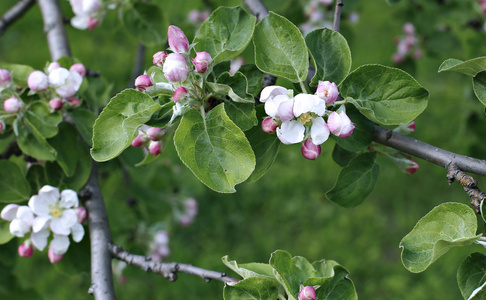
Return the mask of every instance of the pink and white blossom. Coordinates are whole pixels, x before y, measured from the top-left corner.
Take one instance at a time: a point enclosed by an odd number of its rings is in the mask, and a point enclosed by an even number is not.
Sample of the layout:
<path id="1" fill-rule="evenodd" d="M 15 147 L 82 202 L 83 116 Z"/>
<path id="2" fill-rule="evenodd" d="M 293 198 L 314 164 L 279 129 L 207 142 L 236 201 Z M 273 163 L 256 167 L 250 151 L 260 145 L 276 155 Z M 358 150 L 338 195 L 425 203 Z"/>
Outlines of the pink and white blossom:
<path id="1" fill-rule="evenodd" d="M 39 92 L 47 89 L 49 85 L 49 79 L 47 75 L 44 72 L 36 70 L 31 73 L 30 74 L 27 81 L 29 88 L 33 91 Z"/>
<path id="2" fill-rule="evenodd" d="M 171 82 L 182 82 L 186 80 L 188 76 L 190 69 L 185 58 L 182 54 L 176 53 L 170 53 L 167 57 L 163 66 L 164 75 L 167 80 Z"/>
<path id="3" fill-rule="evenodd" d="M 328 120 L 327 124 L 331 133 L 335 135 L 340 138 L 344 138 L 349 137 L 352 133 L 355 127 L 354 125 L 344 111 L 340 111 L 342 112 L 332 112 L 328 119 Z"/>
<path id="4" fill-rule="evenodd" d="M 198 52 L 197 51 L 196 56 L 192 61 L 195 67 L 196 72 L 201 73 L 205 73 L 209 70 L 213 60 L 212 60 L 211 56 L 208 52 L 202 51 L 204 52 Z"/>
<path id="5" fill-rule="evenodd" d="M 316 294 L 316 290 L 311 286 L 306 286 L 302 288 L 298 295 L 298 300 L 316 300 L 317 298 Z"/>
<path id="6" fill-rule="evenodd" d="M 100 0 L 70 0 L 71 7 L 75 15 L 71 20 L 71 25 L 76 28 L 82 30 L 88 29 L 93 30 L 99 23 L 99 11 L 101 7 Z"/>
<path id="7" fill-rule="evenodd" d="M 335 83 L 334 82 L 326 81 L 320 81 L 318 85 L 316 94 L 317 96 L 325 101 L 325 103 L 332 103 L 336 101 L 338 97 L 339 94 L 338 89 Z"/>
<path id="8" fill-rule="evenodd" d="M 81 75 L 83 77 L 85 77 L 87 72 L 86 67 L 81 63 L 76 63 L 72 65 L 69 70 L 71 71 L 75 71 Z"/>
<path id="9" fill-rule="evenodd" d="M 264 103 L 268 100 L 272 99 L 277 96 L 280 95 L 286 95 L 291 97 L 292 95 L 292 91 L 280 86 L 268 86 L 263 89 L 260 94 L 260 98 L 259 101 L 263 103 Z"/>
<path id="10" fill-rule="evenodd" d="M 79 89 L 82 83 L 83 79 L 79 73 L 75 71 L 70 71 L 64 68 L 58 68 L 53 70 L 53 71 L 49 73 L 49 84 L 53 86 L 57 94 L 63 98 L 69 98 L 73 96 Z"/>
<path id="11" fill-rule="evenodd" d="M 159 141 L 155 141 L 151 140 L 148 147 L 149 152 L 155 156 L 157 156 L 161 153 L 162 147 L 161 142 Z"/>
<path id="12" fill-rule="evenodd" d="M 262 130 L 264 132 L 270 134 L 275 132 L 279 125 L 280 124 L 271 117 L 267 117 L 269 118 L 264 119 L 261 124 Z"/>
<path id="13" fill-rule="evenodd" d="M 174 25 L 170 25 L 168 29 L 168 42 L 171 50 L 176 53 L 188 53 L 189 47 L 189 43 L 187 38 L 182 30 L 178 27 Z"/>
<path id="14" fill-rule="evenodd" d="M 11 222 L 9 227 L 10 231 L 14 236 L 21 237 L 30 232 L 34 221 L 34 214 L 31 209 L 27 206 L 20 206 L 16 204 L 9 204 L 3 208 L 0 214 L 1 218 L 7 221 Z"/>
<path id="15" fill-rule="evenodd" d="M 31 241 L 26 241 L 26 242 L 18 246 L 18 253 L 20 257 L 24 257 L 28 258 L 32 256 L 33 254 L 33 248 L 31 243 L 29 242 Z"/>
<path id="16" fill-rule="evenodd" d="M 187 89 L 185 87 L 181 86 L 175 90 L 175 91 L 172 98 L 175 103 L 177 103 L 184 100 L 187 97 L 188 93 Z"/>
<path id="17" fill-rule="evenodd" d="M 49 101 L 49 105 L 52 110 L 55 111 L 62 109 L 63 104 L 62 100 L 58 98 L 54 98 Z"/>
<path id="18" fill-rule="evenodd" d="M 6 99 L 3 104 L 4 110 L 8 113 L 14 114 L 19 112 L 22 107 L 23 107 L 23 103 L 20 99 L 15 97 L 11 97 L 11 98 Z"/>
<path id="19" fill-rule="evenodd" d="M 311 139 L 306 139 L 302 145 L 301 150 L 302 155 L 307 159 L 311 160 L 315 160 L 321 153 L 321 146 L 319 145 L 314 144 Z"/>
<path id="20" fill-rule="evenodd" d="M 153 64 L 159 67 L 162 67 L 164 62 L 167 57 L 167 53 L 163 51 L 157 51 L 153 56 Z"/>
<path id="21" fill-rule="evenodd" d="M 140 91 L 144 91 L 149 87 L 153 85 L 153 83 L 149 75 L 144 74 L 137 77 L 134 84 L 135 84 L 135 87 Z"/>
<path id="22" fill-rule="evenodd" d="M 7 86 L 11 81 L 11 76 L 9 71 L 5 69 L 0 69 L 0 86 Z"/>

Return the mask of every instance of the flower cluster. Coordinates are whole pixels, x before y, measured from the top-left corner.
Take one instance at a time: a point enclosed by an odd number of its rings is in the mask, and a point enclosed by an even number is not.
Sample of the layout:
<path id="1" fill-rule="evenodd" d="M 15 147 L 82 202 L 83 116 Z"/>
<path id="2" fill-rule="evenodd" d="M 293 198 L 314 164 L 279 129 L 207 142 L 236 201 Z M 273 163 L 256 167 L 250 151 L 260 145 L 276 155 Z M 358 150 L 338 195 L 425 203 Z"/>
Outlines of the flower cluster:
<path id="1" fill-rule="evenodd" d="M 265 111 L 269 117 L 262 121 L 262 130 L 267 133 L 272 133 L 276 131 L 278 137 L 282 143 L 287 144 L 303 143 L 301 151 L 304 157 L 308 159 L 315 160 L 321 153 L 321 144 L 325 142 L 331 133 L 340 138 L 345 138 L 351 135 L 355 127 L 345 112 L 345 107 L 341 106 L 337 111 L 332 111 L 327 109 L 328 106 L 335 106 L 335 102 L 338 97 L 338 90 L 336 84 L 328 81 L 320 81 L 315 95 L 307 94 L 302 93 L 294 96 L 293 91 L 279 86 L 269 86 L 262 90 L 260 98 L 261 102 L 265 103 Z M 324 118 L 327 116 L 327 124 Z"/>
<path id="2" fill-rule="evenodd" d="M 169 256 L 170 254 L 169 241 L 169 235 L 167 231 L 163 230 L 159 230 L 154 234 L 153 239 L 150 245 L 150 256 L 153 260 L 158 261 L 162 260 L 164 258 Z"/>
<path id="3" fill-rule="evenodd" d="M 139 129 L 139 133 L 135 139 L 133 140 L 131 145 L 135 147 L 147 147 L 148 151 L 155 156 L 159 155 L 165 147 L 166 140 L 165 138 L 167 133 L 167 128 L 160 128 L 152 127 L 144 125 Z"/>
<path id="4" fill-rule="evenodd" d="M 99 24 L 103 16 L 103 10 L 101 9 L 101 5 L 100 0 L 69 0 L 73 11 L 75 15 L 70 21 L 72 26 L 78 29 L 83 30 L 87 29 L 92 30 Z"/>
<path id="5" fill-rule="evenodd" d="M 415 26 L 411 23 L 408 22 L 403 25 L 403 36 L 395 38 L 395 42 L 397 46 L 397 52 L 393 54 L 392 59 L 395 64 L 398 64 L 404 61 L 407 56 L 411 54 L 414 59 L 420 59 L 422 56 L 422 51 L 418 45 L 418 39 L 415 34 Z"/>
<path id="6" fill-rule="evenodd" d="M 27 205 L 20 206 L 16 204 L 8 204 L 1 212 L 1 218 L 10 222 L 10 232 L 17 237 L 23 237 L 30 233 L 30 237 L 18 247 L 18 254 L 23 257 L 29 257 L 33 255 L 33 247 L 42 252 L 48 244 L 49 237 L 52 231 L 53 236 L 49 243 L 48 256 L 51 263 L 56 263 L 60 261 L 70 246 L 69 234 L 75 242 L 80 242 L 84 236 L 84 229 L 82 224 L 86 218 L 86 211 L 84 207 L 79 206 L 79 202 L 78 197 L 75 191 L 67 189 L 60 192 L 58 188 L 47 185 L 39 189 L 39 194 L 31 197 Z"/>
<path id="7" fill-rule="evenodd" d="M 177 218 L 179 222 L 182 226 L 187 226 L 191 224 L 197 215 L 198 213 L 198 204 L 196 199 L 194 198 L 189 198 L 183 201 L 183 208 L 182 213 L 177 213 Z"/>

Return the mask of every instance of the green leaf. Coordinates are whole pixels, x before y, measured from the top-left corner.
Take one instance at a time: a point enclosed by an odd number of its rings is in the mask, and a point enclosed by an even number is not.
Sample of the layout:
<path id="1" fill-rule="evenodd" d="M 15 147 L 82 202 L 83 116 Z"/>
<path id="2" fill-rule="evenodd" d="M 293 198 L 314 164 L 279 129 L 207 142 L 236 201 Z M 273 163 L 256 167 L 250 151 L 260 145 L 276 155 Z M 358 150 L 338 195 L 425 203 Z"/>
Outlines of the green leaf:
<path id="1" fill-rule="evenodd" d="M 52 161 L 56 159 L 57 153 L 55 149 L 51 146 L 37 129 L 31 124 L 27 118 L 24 121 L 24 125 L 19 131 L 19 135 L 17 138 L 17 142 L 19 147 L 24 154 L 31 156 L 40 160 Z"/>
<path id="2" fill-rule="evenodd" d="M 347 101 L 352 104 L 365 116 L 372 121 L 385 125 L 397 125 L 406 123 L 411 121 L 423 112 L 427 105 L 429 94 L 415 79 L 405 72 L 399 69 L 378 65 L 365 65 L 351 72 L 340 86 L 340 94 Z"/>
<path id="3" fill-rule="evenodd" d="M 224 288 L 224 300 L 261 300 L 278 299 L 279 291 L 280 284 L 275 279 L 271 278 L 256 277 L 252 277 L 241 281 L 233 285 L 226 284 Z"/>
<path id="4" fill-rule="evenodd" d="M 269 277 L 273 278 L 273 269 L 270 265 L 261 263 L 250 263 L 237 265 L 239 264 L 235 261 L 229 261 L 227 255 L 222 258 L 223 263 L 239 275 L 245 279 L 253 277 Z"/>
<path id="5" fill-rule="evenodd" d="M 338 145 L 336 143 L 332 153 L 332 157 L 334 161 L 342 167 L 346 167 L 352 159 L 358 155 L 357 153 L 350 151 L 346 150 Z"/>
<path id="6" fill-rule="evenodd" d="M 35 127 L 42 136 L 46 138 L 50 138 L 56 135 L 58 131 L 57 125 L 62 121 L 62 115 L 58 112 L 51 113 L 49 106 L 46 102 L 40 101 L 35 101 L 30 105 L 29 109 L 25 114 L 25 118 L 29 121 L 31 125 Z"/>
<path id="7" fill-rule="evenodd" d="M 90 155 L 88 147 L 81 141 L 77 139 L 77 159 L 75 168 L 75 172 L 72 176 L 64 178 L 63 182 L 67 188 L 72 189 L 78 191 L 86 184 L 89 178 L 92 166 L 92 159 Z"/>
<path id="8" fill-rule="evenodd" d="M 415 273 L 421 272 L 428 268 L 434 261 L 447 252 L 450 248 L 458 246 L 465 246 L 473 244 L 480 236 L 476 235 L 477 223 L 475 212 L 469 206 L 459 203 L 444 203 L 434 208 L 418 222 L 412 231 L 404 237 L 400 243 L 402 250 L 402 262 L 409 271 Z"/>
<path id="9" fill-rule="evenodd" d="M 3 220 L 0 220 L 0 245 L 2 245 L 9 242 L 10 241 L 14 238 L 14 235 L 12 235 L 9 228 L 11 223 Z"/>
<path id="10" fill-rule="evenodd" d="M 477 74 L 477 75 L 473 77 L 473 89 L 476 96 L 481 103 L 486 106 L 486 71 L 484 71 Z"/>
<path id="11" fill-rule="evenodd" d="M 308 34 L 305 39 L 313 60 L 316 71 L 316 73 L 310 84 L 316 87 L 319 81 L 330 81 L 339 85 L 346 77 L 348 75 L 351 68 L 351 52 L 345 38 L 340 33 L 330 29 L 324 28 L 312 31 Z"/>
<path id="12" fill-rule="evenodd" d="M 337 144 L 343 148 L 348 151 L 354 152 L 358 152 L 366 149 L 370 146 L 374 132 L 374 124 L 365 117 L 356 109 L 352 106 L 346 106 L 346 113 L 351 120 L 355 127 L 350 137 L 344 138 L 340 138 L 332 134 L 331 137 Z"/>
<path id="13" fill-rule="evenodd" d="M 264 74 L 253 64 L 245 64 L 239 68 L 238 72 L 241 72 L 247 78 L 248 82 L 248 84 L 247 93 L 255 97 L 259 94 L 262 89 L 262 82 Z"/>
<path id="14" fill-rule="evenodd" d="M 332 201 L 343 207 L 354 207 L 362 203 L 372 191 L 376 183 L 379 171 L 379 166 L 375 163 L 376 153 L 363 153 L 352 159 L 348 166 L 342 169 L 335 185 L 331 190 L 326 193 L 327 198 Z"/>
<path id="15" fill-rule="evenodd" d="M 70 117 L 71 116 L 77 129 L 84 140 L 89 146 L 92 146 L 93 127 L 97 116 L 91 111 L 81 108 L 77 108 L 70 112 Z"/>
<path id="16" fill-rule="evenodd" d="M 270 12 L 267 16 L 258 23 L 255 29 L 253 40 L 255 48 L 255 63 L 260 70 L 265 73 L 290 80 L 292 82 L 300 82 L 306 80 L 309 65 L 307 47 L 303 37 L 298 28 L 291 22 L 285 18 L 274 13 Z"/>
<path id="17" fill-rule="evenodd" d="M 458 285 L 460 289 L 462 295 L 464 299 L 473 299 L 477 300 L 486 298 L 486 255 L 477 252 L 473 253 L 462 262 L 458 269 L 457 276 Z"/>
<path id="18" fill-rule="evenodd" d="M 14 64 L 5 64 L 1 63 L 0 66 L 1 68 L 6 69 L 11 73 L 11 76 L 14 83 L 22 87 L 28 87 L 28 86 L 27 82 L 29 74 L 36 70 L 30 66 L 26 65 Z"/>
<path id="19" fill-rule="evenodd" d="M 346 269 L 339 265 L 333 267 L 333 271 L 332 278 L 322 282 L 320 287 L 316 291 L 316 295 L 318 299 L 339 300 L 353 300 L 358 299 L 353 282 L 348 278 L 349 273 Z M 310 285 L 310 281 L 303 284 L 305 285 Z"/>
<path id="20" fill-rule="evenodd" d="M 6 160 L 0 160 L 0 178 L 3 178 L 0 181 L 0 203 L 6 203 L 19 202 L 24 201 L 29 199 L 30 195 L 30 187 L 29 182 L 25 179 L 24 175 L 18 165 L 10 161 Z"/>
<path id="21" fill-rule="evenodd" d="M 57 162 L 61 167 L 66 175 L 67 176 L 73 176 L 76 169 L 78 154 L 76 145 L 77 141 L 77 132 L 75 128 L 69 123 L 64 122 L 59 125 L 59 134 L 49 140 L 50 145 L 56 149 L 57 153 Z"/>
<path id="22" fill-rule="evenodd" d="M 127 89 L 116 95 L 105 108 L 96 120 L 93 130 L 93 146 L 90 153 L 95 161 L 106 161 L 114 158 L 129 146 L 138 133 L 138 128 L 146 122 L 151 119 L 152 114 L 161 109 L 160 104 L 154 102 L 151 97 L 141 92 L 131 89 Z"/>
<path id="23" fill-rule="evenodd" d="M 227 61 L 239 55 L 248 45 L 251 39 L 255 26 L 256 18 L 238 6 L 233 8 L 223 7 L 218 8 L 202 24 L 193 42 L 197 43 L 195 47 L 196 51 L 205 51 L 211 54 L 214 65 L 224 61 Z"/>
<path id="24" fill-rule="evenodd" d="M 253 103 L 236 103 L 228 100 L 225 104 L 225 111 L 228 116 L 242 131 L 246 131 L 258 124 L 258 120 L 257 120 L 255 111 L 255 107 Z"/>
<path id="25" fill-rule="evenodd" d="M 217 94 L 223 97 L 227 96 L 236 102 L 249 103 L 254 103 L 254 100 L 252 96 L 247 94 L 247 78 L 241 72 L 237 72 L 232 76 L 227 72 L 223 72 L 218 78 L 218 83 L 207 82 L 208 87 L 212 93 Z"/>
<path id="26" fill-rule="evenodd" d="M 481 72 L 486 71 L 486 56 L 484 57 L 480 57 L 464 61 L 456 59 L 448 59 L 442 63 L 439 68 L 438 72 L 449 71 L 453 71 L 465 74 L 470 76 L 474 76 Z"/>
<path id="27" fill-rule="evenodd" d="M 229 119 L 224 110 L 224 103 L 217 106 L 213 109 L 203 118 L 198 110 L 192 109 L 185 113 L 177 130 L 174 137 L 175 146 L 179 156 L 186 166 L 193 172 L 196 177 L 213 190 L 224 193 L 235 192 L 234 186 L 242 182 L 247 179 L 254 169 L 255 165 L 255 157 L 248 141 L 241 130 Z"/>
<path id="28" fill-rule="evenodd" d="M 159 46 L 163 45 L 164 39 L 160 33 L 163 32 L 165 27 L 163 15 L 158 5 L 142 2 L 136 2 L 131 4 L 126 5 L 120 15 L 121 21 L 124 26 L 126 32 L 139 41 L 147 46 Z"/>
<path id="29" fill-rule="evenodd" d="M 249 178 L 247 182 L 254 182 L 263 176 L 268 170 L 274 162 L 278 154 L 281 143 L 275 134 L 266 134 L 261 128 L 261 121 L 259 125 L 254 127 L 247 131 L 245 133 L 250 143 L 256 158 L 256 164 L 255 169 Z M 264 111 L 264 105 L 257 105 L 256 110 L 258 119 L 261 120 L 267 115 Z"/>

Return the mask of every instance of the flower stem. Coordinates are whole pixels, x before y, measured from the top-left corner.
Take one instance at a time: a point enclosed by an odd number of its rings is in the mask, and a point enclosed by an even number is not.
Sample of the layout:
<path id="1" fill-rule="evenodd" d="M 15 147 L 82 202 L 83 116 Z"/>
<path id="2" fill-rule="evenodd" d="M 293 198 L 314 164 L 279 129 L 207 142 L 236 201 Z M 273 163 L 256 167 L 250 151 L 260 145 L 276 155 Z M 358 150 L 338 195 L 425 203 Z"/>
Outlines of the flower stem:
<path id="1" fill-rule="evenodd" d="M 308 95 L 309 91 L 303 81 L 299 81 L 300 86 L 303 93 L 307 93 Z"/>

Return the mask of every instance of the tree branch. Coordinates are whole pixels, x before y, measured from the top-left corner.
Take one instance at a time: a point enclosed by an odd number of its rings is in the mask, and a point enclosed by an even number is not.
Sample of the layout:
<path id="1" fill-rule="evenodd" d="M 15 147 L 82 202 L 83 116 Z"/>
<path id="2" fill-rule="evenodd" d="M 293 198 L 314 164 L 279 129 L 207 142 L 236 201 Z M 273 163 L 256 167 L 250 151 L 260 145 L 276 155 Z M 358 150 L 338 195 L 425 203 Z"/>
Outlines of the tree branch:
<path id="1" fill-rule="evenodd" d="M 451 162 L 447 167 L 447 177 L 450 185 L 453 181 L 457 181 L 461 184 L 471 200 L 471 205 L 474 206 L 476 213 L 479 214 L 481 210 L 480 206 L 485 199 L 486 198 L 486 194 L 479 189 L 477 185 L 477 181 L 472 177 L 466 174 L 460 170 L 455 162 Z"/>
<path id="2" fill-rule="evenodd" d="M 44 23 L 44 31 L 47 37 L 48 44 L 52 61 L 55 61 L 64 56 L 71 56 L 71 53 L 67 37 L 64 26 L 63 19 L 59 4 L 57 0 L 37 0 L 43 17 Z"/>
<path id="3" fill-rule="evenodd" d="M 4 33 L 7 28 L 8 27 L 15 21 L 25 14 L 28 10 L 28 9 L 32 7 L 35 2 L 35 0 L 20 0 L 20 1 L 4 14 L 0 19 L 0 35 Z"/>
<path id="4" fill-rule="evenodd" d="M 333 30 L 339 32 L 340 30 L 340 26 L 341 12 L 342 8 L 344 5 L 343 0 L 337 0 L 336 3 L 334 18 L 333 25 Z"/>
<path id="5" fill-rule="evenodd" d="M 88 212 L 89 229 L 91 246 L 91 275 L 92 285 L 89 290 L 89 293 L 94 295 L 96 300 L 112 300 L 116 299 L 114 290 L 111 263 L 111 253 L 108 246 L 111 242 L 111 235 L 109 229 L 108 220 L 98 181 L 98 172 L 97 163 L 93 162 L 90 177 L 87 184 L 79 193 L 80 197 L 84 202 Z"/>
<path id="6" fill-rule="evenodd" d="M 204 269 L 187 264 L 183 264 L 174 262 L 164 262 L 152 261 L 150 257 L 147 257 L 133 254 L 125 250 L 121 247 L 113 244 L 109 244 L 109 249 L 113 257 L 134 266 L 138 267 L 147 272 L 153 272 L 162 275 L 170 281 L 175 281 L 178 277 L 177 273 L 185 273 L 195 275 L 201 277 L 207 282 L 208 282 L 212 279 L 218 280 L 224 282 L 238 282 L 239 280 L 228 276 L 224 273 Z"/>

